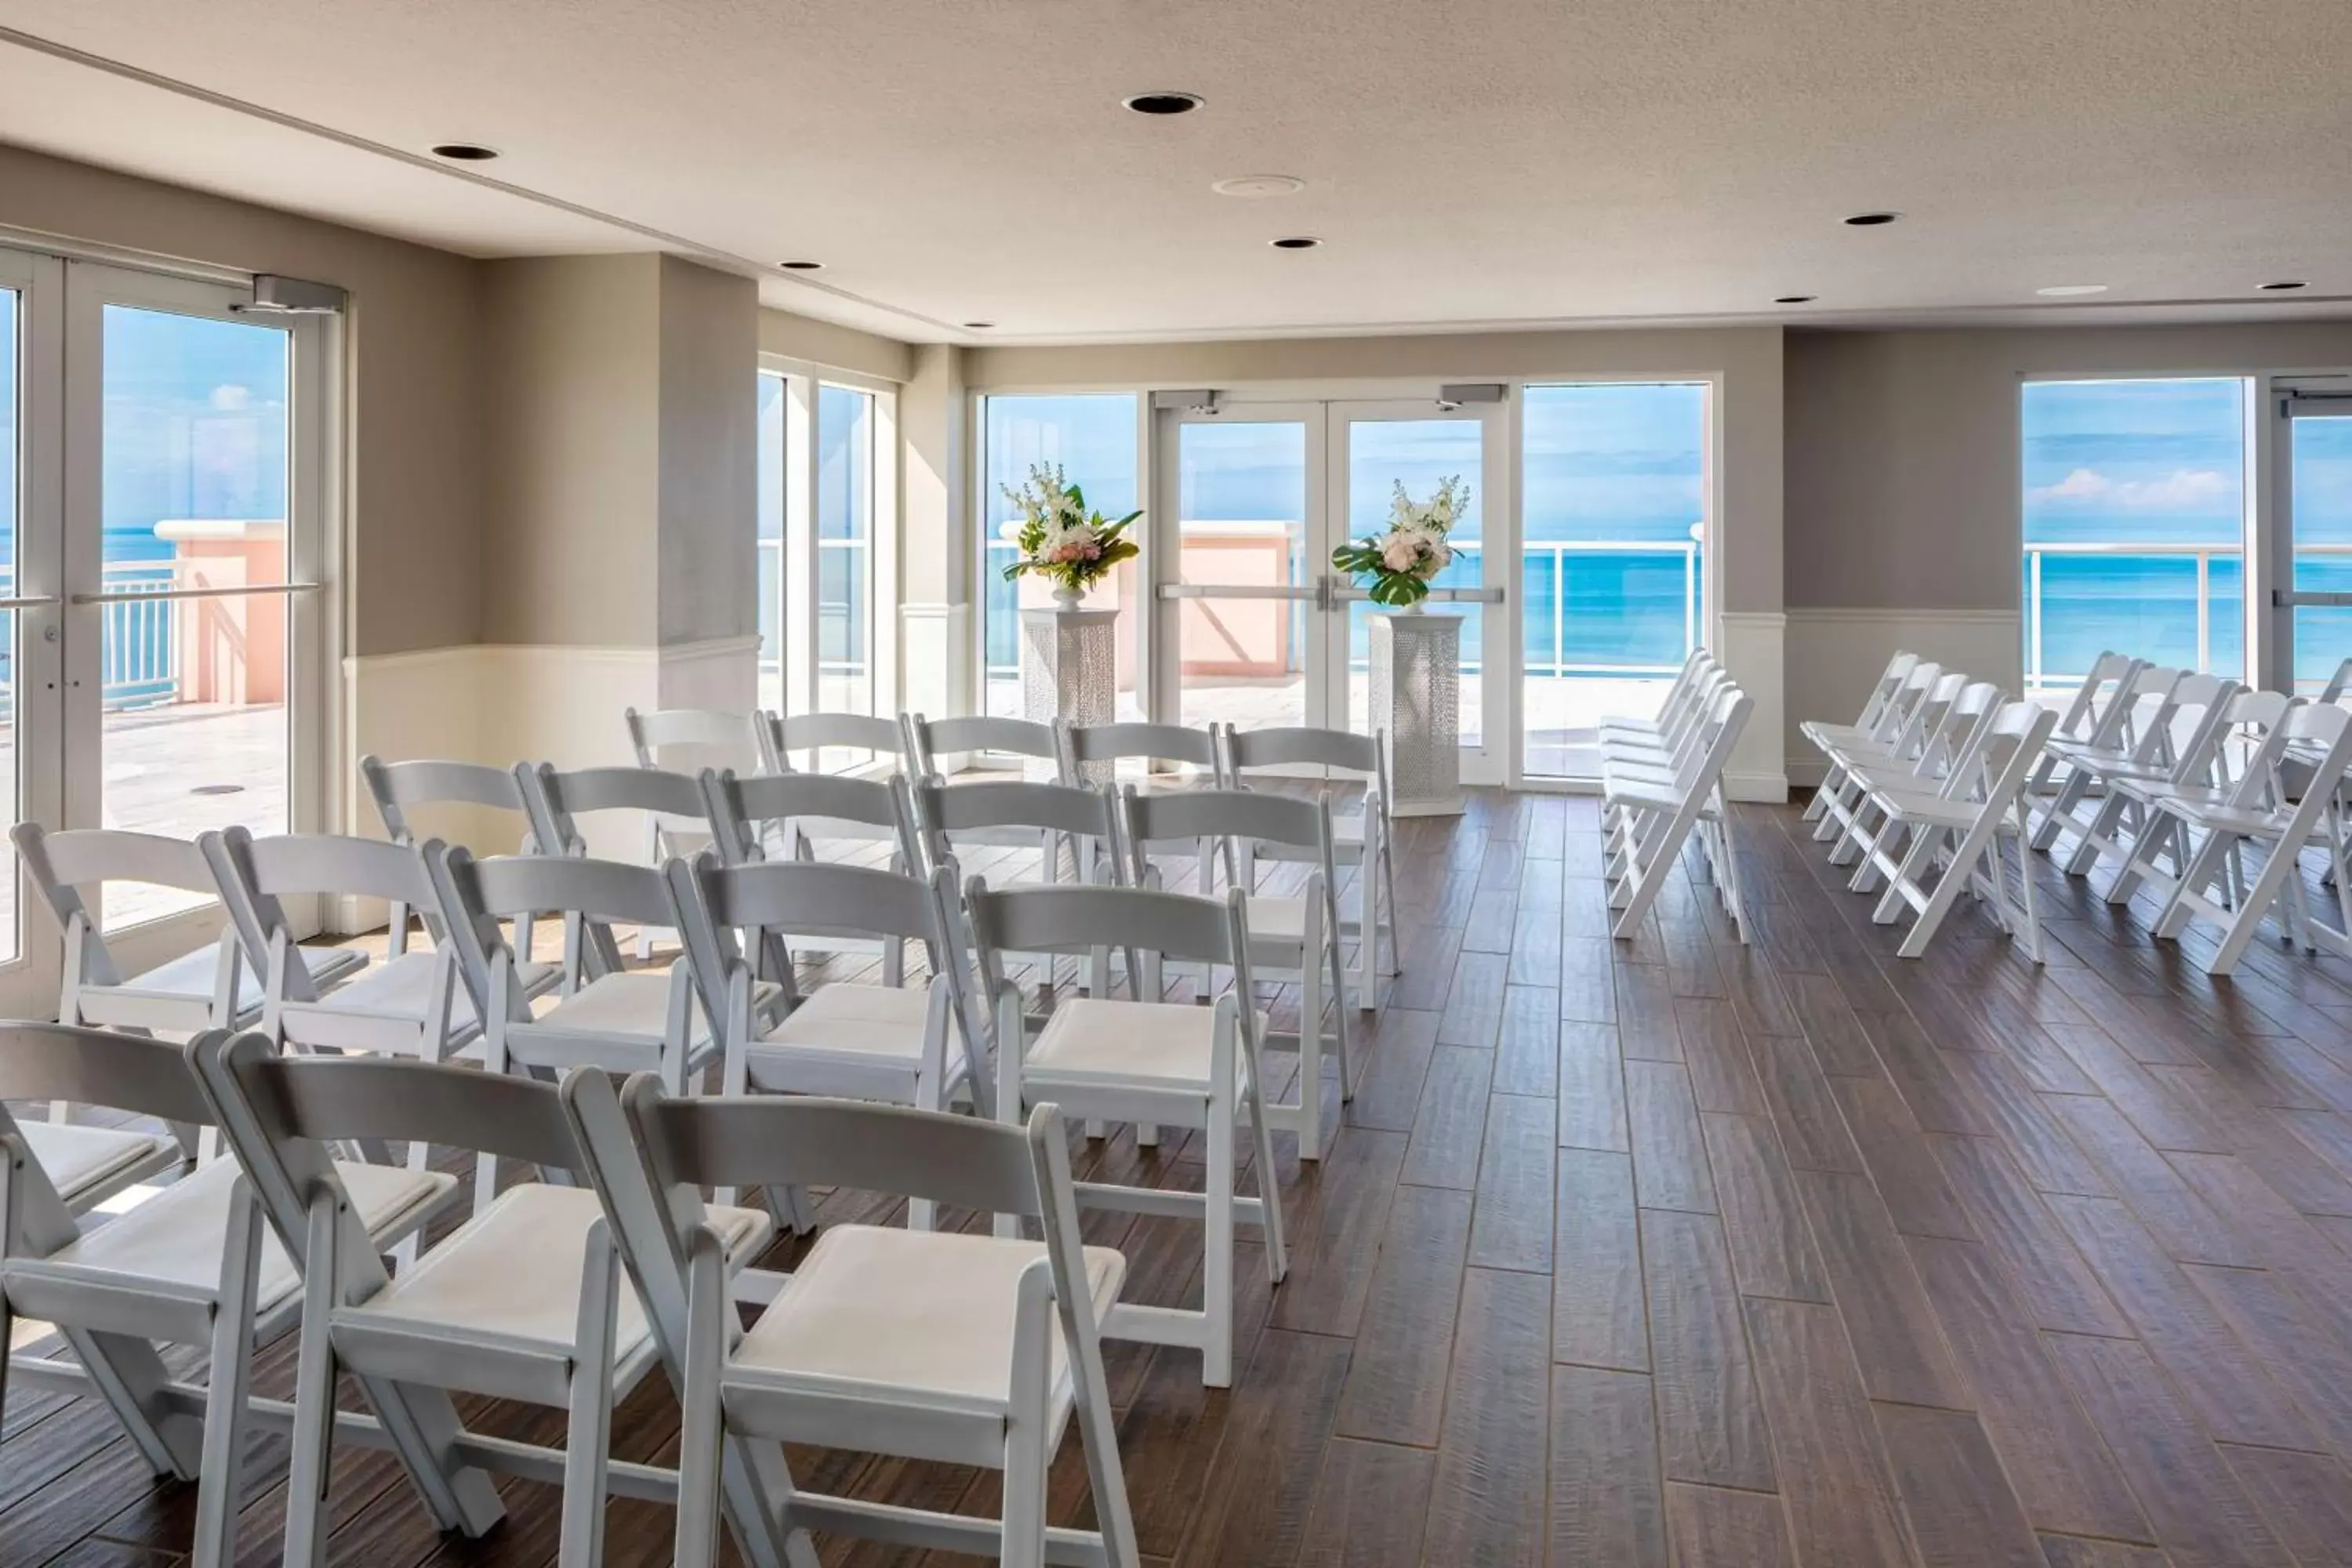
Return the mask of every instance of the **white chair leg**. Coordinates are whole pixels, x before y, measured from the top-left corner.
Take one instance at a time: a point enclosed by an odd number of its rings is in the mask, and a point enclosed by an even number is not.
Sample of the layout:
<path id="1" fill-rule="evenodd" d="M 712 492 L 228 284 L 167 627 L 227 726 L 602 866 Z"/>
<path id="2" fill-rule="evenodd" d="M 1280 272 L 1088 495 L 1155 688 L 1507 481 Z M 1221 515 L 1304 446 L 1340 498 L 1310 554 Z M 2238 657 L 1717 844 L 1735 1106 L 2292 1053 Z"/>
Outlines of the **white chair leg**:
<path id="1" fill-rule="evenodd" d="M 1297 1081 L 1300 1112 L 1297 1150 L 1302 1162 L 1319 1162 L 1322 1146 L 1320 1118 L 1320 1089 L 1322 1079 L 1322 993 L 1319 942 L 1300 952 L 1300 1005 Z M 1307 923 L 1310 936 L 1319 935 L 1311 918 Z M 1336 1010 L 1344 1014 L 1344 1005 Z"/>
<path id="2" fill-rule="evenodd" d="M 613 1344 L 620 1285 L 617 1256 L 604 1221 L 592 1223 L 583 1259 L 570 1389 L 558 1568 L 601 1568 L 606 1509 L 606 1481 L 611 1433 Z"/>
<path id="3" fill-rule="evenodd" d="M 2273 847 L 2262 869 L 2248 887 L 2221 942 L 2207 968 L 2210 974 L 2223 975 L 2231 973 L 2257 932 L 2273 900 L 2280 897 L 2284 881 L 2296 866 L 2296 858 L 2284 843 Z"/>
<path id="4" fill-rule="evenodd" d="M 242 1180 L 232 1204 L 210 1351 L 197 1508 L 192 1558 L 194 1568 L 227 1568 L 235 1562 L 250 1372 L 251 1331 L 261 1247 L 262 1218 Z"/>
<path id="5" fill-rule="evenodd" d="M 1206 1150 L 1202 1380 L 1205 1387 L 1230 1388 L 1233 1378 L 1234 1205 L 1236 1179 L 1234 1117 L 1230 1091 L 1212 1096 L 1207 1118 Z M 1255 1117 L 1262 1147 L 1266 1145 L 1262 1106 Z M 1267 1172 L 1262 1171 L 1261 1183 L 1271 1188 Z"/>
<path id="6" fill-rule="evenodd" d="M 295 1405 L 283 1541 L 283 1563 L 289 1568 L 318 1568 L 326 1562 L 327 1527 L 326 1513 L 337 1378 L 336 1360 L 326 1327 L 337 1300 L 336 1279 L 339 1273 L 338 1217 L 331 1204 L 320 1202 L 310 1209 L 304 1283 L 304 1326 L 298 1350 Z"/>
<path id="7" fill-rule="evenodd" d="M 725 1279 L 723 1255 L 714 1235 L 705 1230 L 696 1233 L 689 1258 L 689 1321 L 683 1376 L 678 1491 L 674 1552 L 675 1568 L 715 1568 L 718 1563 L 721 1456 L 725 1442 L 722 1425 L 720 1379 L 728 1339 L 724 1314 L 732 1309 Z"/>
<path id="8" fill-rule="evenodd" d="M 1044 1411 L 1034 1408 L 1036 1390 L 1024 1390 L 1008 1426 L 1003 1479 L 1001 1562 L 1010 1568 L 1043 1568 L 1045 1561 L 1047 1458 L 1044 1450 Z"/>

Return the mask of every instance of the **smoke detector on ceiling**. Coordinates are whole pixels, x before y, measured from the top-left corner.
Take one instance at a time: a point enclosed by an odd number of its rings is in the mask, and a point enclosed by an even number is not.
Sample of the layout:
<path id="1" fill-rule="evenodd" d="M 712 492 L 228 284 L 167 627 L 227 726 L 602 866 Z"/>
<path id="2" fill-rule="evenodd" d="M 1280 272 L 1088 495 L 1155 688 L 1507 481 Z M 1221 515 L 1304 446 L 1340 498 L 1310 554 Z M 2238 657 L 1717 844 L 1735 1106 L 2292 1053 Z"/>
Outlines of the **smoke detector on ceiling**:
<path id="1" fill-rule="evenodd" d="M 1306 182 L 1297 177 L 1279 174 L 1253 174 L 1216 180 L 1210 188 L 1215 193 L 1226 196 L 1247 199 L 1260 199 L 1297 194 L 1305 188 Z"/>

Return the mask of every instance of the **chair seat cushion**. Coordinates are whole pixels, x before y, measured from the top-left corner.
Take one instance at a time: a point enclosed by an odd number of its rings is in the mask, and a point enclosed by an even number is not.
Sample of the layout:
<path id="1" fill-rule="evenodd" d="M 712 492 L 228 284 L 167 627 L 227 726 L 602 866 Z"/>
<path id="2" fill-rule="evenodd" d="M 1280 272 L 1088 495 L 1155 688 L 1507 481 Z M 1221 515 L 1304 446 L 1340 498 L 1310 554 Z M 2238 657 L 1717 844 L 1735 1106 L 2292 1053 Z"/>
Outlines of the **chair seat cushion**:
<path id="1" fill-rule="evenodd" d="M 484 1348 L 546 1349 L 571 1346 L 577 1328 L 581 1273 L 590 1226 L 604 1212 L 593 1189 L 526 1181 L 509 1189 L 367 1301 L 345 1310 L 352 1315 L 421 1327 Z M 769 1216 L 752 1209 L 713 1205 L 706 1213 L 731 1259 L 744 1258 L 764 1246 L 772 1230 Z M 624 1286 L 616 1304 L 614 1350 L 616 1365 L 644 1345 L 650 1332 L 638 1293 Z"/>
<path id="2" fill-rule="evenodd" d="M 863 1061 L 898 1060 L 913 1068 L 921 1060 L 929 1022 L 929 999 L 927 991 L 869 984 L 829 984 L 816 989 L 759 1041 L 761 1046 L 856 1058 Z M 946 1057 L 951 1075 L 963 1058 L 960 1030 L 949 1029 Z"/>
<path id="3" fill-rule="evenodd" d="M 326 994 L 315 1005 L 328 1011 L 395 1020 L 423 1020 L 428 1005 L 437 960 L 430 951 L 412 951 L 371 966 Z M 471 1028 L 477 1022 L 476 1009 L 463 980 L 453 971 L 449 1017 L 453 1028 Z M 553 966 L 542 963 L 529 965 L 524 972 L 527 985 L 536 971 L 541 980 Z"/>
<path id="4" fill-rule="evenodd" d="M 1042 1242 L 961 1234 L 842 1225 L 827 1229 L 738 1347 L 727 1376 L 782 1381 L 800 1376 L 843 1380 L 928 1396 L 1008 1408 L 1020 1275 L 1045 1252 Z M 1121 1252 L 1087 1246 L 1081 1256 L 1098 1322 L 1117 1300 L 1127 1266 Z M 1057 1331 L 1052 1336 L 1055 1387 L 1061 1392 L 1066 1384 L 1066 1347 Z"/>
<path id="5" fill-rule="evenodd" d="M 226 1244 L 231 1198 L 239 1171 L 235 1160 L 214 1160 L 146 1202 L 100 1225 L 48 1259 L 51 1264 L 73 1264 L 180 1287 L 191 1294 L 208 1296 L 215 1290 Z M 334 1168 L 362 1224 L 373 1237 L 387 1237 L 436 1206 L 457 1184 L 451 1173 L 339 1161 Z M 264 1234 L 257 1279 L 257 1310 L 264 1310 L 291 1295 L 299 1286 L 299 1271 L 274 1234 Z"/>
<path id="6" fill-rule="evenodd" d="M 177 1140 L 170 1134 L 69 1123 L 27 1121 L 18 1122 L 18 1130 L 35 1158 L 69 1209 L 83 1194 L 94 1194 L 142 1166 L 152 1171 L 176 1162 L 182 1153 Z"/>
<path id="7" fill-rule="evenodd" d="M 119 989 L 160 996 L 183 998 L 195 1005 L 210 1002 L 220 965 L 216 946 L 208 943 L 128 978 Z M 300 950 L 303 963 L 318 985 L 325 986 L 367 965 L 367 953 L 356 949 L 303 946 Z M 240 958 L 238 985 L 243 1012 L 256 1012 L 262 984 L 250 964 Z"/>
<path id="8" fill-rule="evenodd" d="M 1102 1085 L 1209 1092 L 1213 1083 L 1215 1009 L 1192 1005 L 1076 998 L 1058 1003 L 1025 1057 L 1026 1071 L 1033 1076 Z"/>
<path id="9" fill-rule="evenodd" d="M 536 1024 L 580 1033 L 658 1039 L 666 1036 L 668 1025 L 672 979 L 664 971 L 635 971 L 606 974 L 592 980 L 570 995 L 559 997 L 536 1014 Z M 709 1026 L 698 1007 L 690 1010 L 695 1040 L 707 1038 Z"/>

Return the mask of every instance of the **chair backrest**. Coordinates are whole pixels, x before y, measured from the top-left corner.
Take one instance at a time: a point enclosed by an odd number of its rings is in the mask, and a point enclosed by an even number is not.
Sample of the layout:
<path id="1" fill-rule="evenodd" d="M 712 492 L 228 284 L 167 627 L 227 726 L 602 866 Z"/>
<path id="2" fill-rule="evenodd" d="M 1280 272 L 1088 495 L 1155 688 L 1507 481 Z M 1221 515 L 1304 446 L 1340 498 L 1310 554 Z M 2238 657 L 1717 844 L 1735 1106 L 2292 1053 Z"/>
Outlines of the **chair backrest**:
<path id="1" fill-rule="evenodd" d="M 2276 760 L 2287 742 L 2282 729 L 2290 712 L 2300 704 L 2299 700 L 2279 692 L 2247 689 L 2230 699 L 2217 730 L 2206 773 L 2207 781 L 2234 805 L 2254 806 L 2263 803 L 2271 791 Z"/>
<path id="2" fill-rule="evenodd" d="M 2094 660 L 2076 689 L 2053 732 L 2069 740 L 2089 740 L 2106 718 L 2106 710 L 2115 694 L 2145 661 L 2110 650 L 2103 650 Z"/>
<path id="3" fill-rule="evenodd" d="M 264 1037 L 215 1031 L 200 1037 L 187 1048 L 200 1086 L 282 1245 L 299 1268 L 307 1258 L 310 1208 L 321 1199 L 335 1205 L 342 1220 L 341 1300 L 362 1300 L 382 1289 L 387 1279 L 334 1170 L 331 1144 L 377 1140 L 462 1149 L 563 1173 L 585 1174 L 585 1164 L 556 1088 L 524 1077 L 385 1057 L 279 1056 Z"/>
<path id="4" fill-rule="evenodd" d="M 2348 657 L 2340 661 L 2334 672 L 2325 683 L 2317 700 L 2322 704 L 2336 705 L 2352 687 L 2352 657 Z"/>
<path id="5" fill-rule="evenodd" d="M 492 1016 L 493 976 L 503 967 L 511 1008 L 522 995 L 518 964 L 530 955 L 513 953 L 499 922 L 526 915 L 561 915 L 565 934 L 564 971 L 566 989 L 588 977 L 619 970 L 619 950 L 609 928 L 615 922 L 658 929 L 669 926 L 676 917 L 663 868 L 583 857 L 535 856 L 477 858 L 462 847 L 446 845 L 428 857 L 428 865 L 458 960 L 458 968 L 481 1018 Z"/>
<path id="6" fill-rule="evenodd" d="M 1163 759 L 1192 764 L 1214 773 L 1217 763 L 1215 742 L 1210 731 L 1172 724 L 1137 722 L 1076 725 L 1057 720 L 1055 726 L 1062 740 L 1066 784 L 1076 784 L 1083 781 L 1076 769 L 1089 763 L 1112 763 L 1123 759 Z"/>
<path id="7" fill-rule="evenodd" d="M 1855 720 L 1855 728 L 1866 732 L 1874 730 L 1882 719 L 1886 708 L 1903 689 L 1910 673 L 1919 661 L 1917 656 L 1906 650 L 1897 650 L 1889 658 Z"/>
<path id="8" fill-rule="evenodd" d="M 1943 675 L 1940 665 L 1920 659 L 1913 664 L 1892 700 L 1885 704 L 1871 733 L 1879 739 L 1891 743 L 1904 732 L 1914 713 L 1926 701 Z"/>
<path id="9" fill-rule="evenodd" d="M 187 1065 L 183 1047 L 129 1033 L 43 1023 L 0 1023 L 0 1140 L 13 1143 L 23 1163 L 9 1172 L 16 1234 L 0 1233 L 0 1255 L 46 1255 L 76 1240 L 80 1229 L 50 1180 L 29 1152 L 5 1101 L 68 1101 L 176 1123 L 210 1127 L 215 1119 Z"/>
<path id="10" fill-rule="evenodd" d="M 417 847 L 342 835 L 278 835 L 255 837 L 241 825 L 202 836 L 199 842 L 238 941 L 254 973 L 267 977 L 272 944 L 286 948 L 285 1001 L 314 1001 L 318 994 L 282 900 L 294 897 L 365 898 L 437 912 L 439 905 L 425 858 L 439 847 L 436 839 Z"/>
<path id="11" fill-rule="evenodd" d="M 1975 797 L 1993 809 L 2006 809 L 2021 793 L 2059 718 L 2049 707 L 2027 700 L 2004 703 L 1994 714 L 1978 755 L 1981 784 Z"/>
<path id="12" fill-rule="evenodd" d="M 887 829 L 901 856 L 913 857 L 915 837 L 902 779 L 872 780 L 811 773 L 779 773 L 745 777 L 706 770 L 699 781 L 706 813 L 723 861 L 739 865 L 762 858 L 762 826 L 772 823 L 819 839 L 829 836 L 828 829 L 841 824 Z"/>
<path id="13" fill-rule="evenodd" d="M 1304 765 L 1337 769 L 1352 777 L 1376 783 L 1384 776 L 1385 733 L 1367 734 L 1319 727 L 1285 726 L 1244 731 L 1230 723 L 1216 728 L 1225 763 L 1222 775 L 1227 784 L 1237 788 L 1243 772 L 1259 768 Z"/>
<path id="14" fill-rule="evenodd" d="M 528 834 L 529 810 L 521 787 L 511 769 L 459 761 L 419 760 L 388 763 L 373 754 L 361 758 L 360 770 L 389 837 L 395 843 L 413 845 L 419 840 L 407 814 L 416 806 L 461 805 L 509 812 L 524 817 Z"/>
<path id="15" fill-rule="evenodd" d="M 1942 777 L 1960 769 L 2002 702 L 2004 693 L 1996 683 L 1982 681 L 1966 684 L 1952 701 L 1936 732 L 1929 738 L 1920 755 L 1920 771 L 1925 776 Z"/>
<path id="16" fill-rule="evenodd" d="M 913 816 L 926 866 L 945 865 L 952 858 L 952 835 L 994 828 L 1020 828 L 1092 838 L 1106 848 L 1116 845 L 1118 832 L 1116 797 L 1112 792 L 1055 784 L 993 780 L 954 785 L 933 780 L 913 784 L 909 793 Z"/>
<path id="17" fill-rule="evenodd" d="M 982 877 L 969 881 L 963 905 L 985 990 L 993 998 L 1004 984 L 1003 954 L 1089 952 L 1098 948 L 1129 948 L 1235 970 L 1239 992 L 1248 995 L 1245 894 L 1234 889 L 1222 900 L 1140 889 L 1068 886 L 1023 886 L 991 891 Z"/>
<path id="18" fill-rule="evenodd" d="M 1125 836 L 1136 886 L 1143 886 L 1150 847 L 1155 843 L 1244 840 L 1269 843 L 1290 848 L 1332 853 L 1332 834 L 1328 798 L 1231 789 L 1190 790 L 1181 794 L 1146 795 L 1129 786 L 1121 798 Z"/>
<path id="19" fill-rule="evenodd" d="M 652 767 L 598 767 L 564 771 L 546 763 L 516 764 L 515 774 L 530 809 L 536 837 L 544 853 L 583 855 L 589 848 L 577 819 L 596 811 L 629 811 L 646 814 L 660 826 L 684 830 L 708 829 L 707 805 L 698 775 Z"/>
<path id="20" fill-rule="evenodd" d="M 1932 738 L 1940 731 L 1953 705 L 1969 684 L 1964 673 L 1939 674 L 1923 698 L 1910 707 L 1892 745 L 1893 754 L 1901 761 L 1914 761 L 1925 755 Z"/>
<path id="21" fill-rule="evenodd" d="M 687 709 L 640 710 L 630 707 L 625 711 L 632 748 L 640 766 L 691 773 L 705 766 L 749 769 L 761 765 L 763 758 L 754 716 L 709 710 Z"/>
<path id="22" fill-rule="evenodd" d="M 908 761 L 908 773 L 925 779 L 937 773 L 937 758 L 942 754 L 992 752 L 1058 763 L 1059 754 L 1053 728 L 1049 724 L 1005 717 L 972 716 L 929 720 L 919 714 L 901 715 L 906 732 L 902 751 Z"/>
<path id="23" fill-rule="evenodd" d="M 2286 715 L 2279 728 L 2283 742 L 2278 756 L 2282 763 L 2291 755 L 2298 765 L 2293 783 L 2294 797 L 2307 804 L 2334 797 L 2345 775 L 2347 752 L 2352 754 L 2352 711 L 2331 703 L 2298 702 Z M 2288 780 L 2281 779 L 2278 795 L 2286 795 Z"/>
<path id="24" fill-rule="evenodd" d="M 820 771 L 821 752 L 828 749 L 872 752 L 878 757 L 893 759 L 904 766 L 905 729 L 898 719 L 834 711 L 788 715 L 763 712 L 760 717 L 762 763 L 768 771 L 782 772 L 800 767 L 793 760 L 796 754 L 805 754 L 806 771 Z"/>
<path id="25" fill-rule="evenodd" d="M 154 885 L 217 898 L 217 880 L 198 843 L 160 835 L 110 829 L 78 829 L 47 832 L 37 823 L 20 822 L 9 831 L 18 857 L 40 900 L 64 936 L 79 925 L 84 983 L 100 985 L 117 984 L 123 979 L 100 936 L 100 920 L 85 902 L 84 891 L 115 881 Z"/>
<path id="26" fill-rule="evenodd" d="M 2173 781 L 2184 784 L 2199 783 L 2209 764 L 2212 747 L 2225 721 L 2231 700 L 2244 689 L 2229 679 L 2200 672 L 2185 675 L 2173 690 L 2169 710 L 2151 736 L 2151 759 L 2171 769 Z"/>
<path id="27" fill-rule="evenodd" d="M 708 850 L 691 862 L 675 858 L 665 868 L 674 915 L 700 994 L 712 1003 L 724 1003 L 733 971 L 745 963 L 738 932 L 751 932 L 760 942 L 802 937 L 920 941 L 937 973 L 955 950 L 932 881 L 875 868 L 782 859 L 730 866 Z M 798 999 L 788 961 L 773 977 L 785 987 L 788 1000 Z"/>

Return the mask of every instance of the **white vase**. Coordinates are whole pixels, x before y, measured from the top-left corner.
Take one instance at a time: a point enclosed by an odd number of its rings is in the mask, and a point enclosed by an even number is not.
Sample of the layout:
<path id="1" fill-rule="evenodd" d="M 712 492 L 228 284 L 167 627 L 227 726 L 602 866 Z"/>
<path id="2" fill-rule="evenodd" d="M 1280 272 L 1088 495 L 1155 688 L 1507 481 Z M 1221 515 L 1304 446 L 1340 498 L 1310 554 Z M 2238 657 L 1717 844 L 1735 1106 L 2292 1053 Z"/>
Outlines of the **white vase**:
<path id="1" fill-rule="evenodd" d="M 1056 588 L 1053 595 L 1057 608 L 1066 612 L 1075 612 L 1082 607 L 1084 595 L 1082 591 L 1066 587 Z"/>

